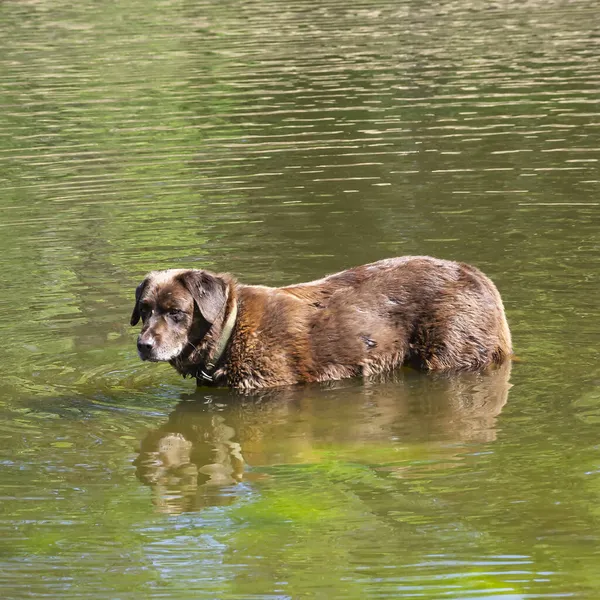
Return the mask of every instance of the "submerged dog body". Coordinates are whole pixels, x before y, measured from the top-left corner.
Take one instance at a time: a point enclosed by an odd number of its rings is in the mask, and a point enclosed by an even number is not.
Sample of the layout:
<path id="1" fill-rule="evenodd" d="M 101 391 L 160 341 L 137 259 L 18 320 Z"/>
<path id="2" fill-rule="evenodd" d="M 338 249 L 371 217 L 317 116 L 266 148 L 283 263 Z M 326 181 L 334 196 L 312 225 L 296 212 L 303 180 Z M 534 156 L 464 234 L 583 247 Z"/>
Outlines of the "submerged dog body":
<path id="1" fill-rule="evenodd" d="M 138 351 L 142 360 L 167 361 L 182 375 L 196 377 L 199 384 L 227 385 L 234 388 L 247 389 L 366 376 L 387 371 L 404 364 L 427 370 L 446 371 L 475 371 L 503 363 L 511 354 L 511 338 L 500 295 L 492 282 L 479 270 L 466 264 L 426 257 L 398 257 L 353 268 L 315 281 L 279 288 L 239 284 L 232 276 L 199 270 L 169 270 L 150 273 L 137 289 L 131 325 L 143 319 L 143 327 L 138 339 Z"/>

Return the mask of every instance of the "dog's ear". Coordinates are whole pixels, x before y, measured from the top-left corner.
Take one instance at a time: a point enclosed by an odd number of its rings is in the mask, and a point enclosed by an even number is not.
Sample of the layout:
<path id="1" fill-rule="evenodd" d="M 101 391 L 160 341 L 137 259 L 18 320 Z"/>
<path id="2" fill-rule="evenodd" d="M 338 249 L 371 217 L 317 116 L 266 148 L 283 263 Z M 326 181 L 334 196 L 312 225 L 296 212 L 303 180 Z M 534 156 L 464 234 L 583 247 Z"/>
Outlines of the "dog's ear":
<path id="1" fill-rule="evenodd" d="M 140 311 L 140 300 L 149 282 L 149 278 L 147 277 L 137 286 L 135 294 L 135 305 L 131 315 L 130 322 L 131 325 L 134 326 L 139 322 L 141 316 Z"/>
<path id="2" fill-rule="evenodd" d="M 186 288 L 191 294 L 198 309 L 202 316 L 208 323 L 212 324 L 224 308 L 227 298 L 227 283 L 221 278 L 205 271 L 199 270 L 189 270 L 180 275 L 179 279 Z"/>

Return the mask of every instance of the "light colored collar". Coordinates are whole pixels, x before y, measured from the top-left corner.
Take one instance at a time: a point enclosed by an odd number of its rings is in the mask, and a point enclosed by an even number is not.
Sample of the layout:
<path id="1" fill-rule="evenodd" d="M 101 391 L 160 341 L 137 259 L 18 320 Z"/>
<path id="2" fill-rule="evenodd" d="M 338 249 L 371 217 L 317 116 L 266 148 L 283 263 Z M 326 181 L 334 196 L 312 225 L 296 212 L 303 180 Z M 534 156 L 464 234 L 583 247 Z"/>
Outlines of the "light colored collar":
<path id="1" fill-rule="evenodd" d="M 198 373 L 202 378 L 208 381 L 213 381 L 213 376 L 212 375 L 218 362 L 222 356 L 225 349 L 230 339 L 236 321 L 238 310 L 238 305 L 236 300 L 234 300 L 230 313 L 223 327 L 221 334 L 213 352 L 211 354 L 205 364 L 205 369 L 200 370 Z"/>

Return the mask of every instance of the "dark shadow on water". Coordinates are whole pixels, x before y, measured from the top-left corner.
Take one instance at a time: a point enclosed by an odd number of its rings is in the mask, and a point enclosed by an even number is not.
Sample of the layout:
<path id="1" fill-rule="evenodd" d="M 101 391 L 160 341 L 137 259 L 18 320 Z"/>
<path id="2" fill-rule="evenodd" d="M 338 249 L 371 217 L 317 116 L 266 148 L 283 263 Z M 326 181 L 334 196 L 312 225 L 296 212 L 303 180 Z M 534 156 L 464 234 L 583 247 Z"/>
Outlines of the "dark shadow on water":
<path id="1" fill-rule="evenodd" d="M 138 479 L 153 489 L 154 502 L 159 510 L 170 513 L 198 510 L 206 506 L 226 505 L 237 500 L 245 487 L 238 484 L 269 477 L 260 468 L 288 464 L 308 464 L 315 461 L 315 450 L 325 448 L 343 457 L 351 448 L 353 461 L 375 462 L 369 449 L 434 443 L 449 448 L 450 455 L 458 447 L 486 444 L 496 439 L 495 421 L 507 401 L 511 366 L 507 365 L 488 374 L 465 374 L 449 376 L 427 375 L 406 370 L 383 377 L 362 381 L 348 380 L 329 384 L 291 387 L 239 395 L 227 390 L 198 389 L 184 396 L 163 425 L 149 432 L 143 440 L 135 465 Z"/>

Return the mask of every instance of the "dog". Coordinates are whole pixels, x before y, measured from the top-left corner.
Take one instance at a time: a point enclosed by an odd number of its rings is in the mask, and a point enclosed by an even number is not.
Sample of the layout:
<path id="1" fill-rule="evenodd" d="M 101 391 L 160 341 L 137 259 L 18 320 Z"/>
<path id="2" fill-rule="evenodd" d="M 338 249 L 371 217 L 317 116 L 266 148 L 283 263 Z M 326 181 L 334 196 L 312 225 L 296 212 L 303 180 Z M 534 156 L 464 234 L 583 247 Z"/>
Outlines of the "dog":
<path id="1" fill-rule="evenodd" d="M 511 337 L 500 294 L 491 280 L 476 268 L 467 264 L 423 256 L 407 256 L 387 259 L 339 272 L 314 281 L 279 288 L 241 284 L 231 275 L 193 269 L 174 269 L 150 272 L 137 289 L 130 325 L 144 322 L 136 344 L 141 360 L 169 362 L 182 376 L 196 377 L 198 385 L 223 386 L 244 390 L 332 380 L 383 373 L 404 365 L 428 371 L 479 371 L 504 363 L 512 354 Z"/>

